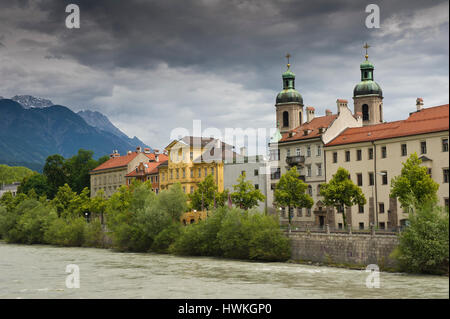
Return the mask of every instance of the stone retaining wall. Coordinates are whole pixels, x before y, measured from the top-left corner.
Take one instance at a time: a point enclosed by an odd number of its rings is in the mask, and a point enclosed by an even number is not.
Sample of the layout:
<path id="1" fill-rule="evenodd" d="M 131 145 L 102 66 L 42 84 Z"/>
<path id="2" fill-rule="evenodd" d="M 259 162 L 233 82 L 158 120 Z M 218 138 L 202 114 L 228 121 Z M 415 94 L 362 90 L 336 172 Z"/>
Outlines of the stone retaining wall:
<path id="1" fill-rule="evenodd" d="M 348 234 L 293 232 L 289 236 L 291 240 L 292 250 L 292 254 L 291 259 L 296 260 L 336 264 L 343 264 L 362 265 L 377 264 L 380 268 L 395 267 L 395 261 L 389 258 L 390 253 L 398 246 L 398 237 L 394 235 Z"/>

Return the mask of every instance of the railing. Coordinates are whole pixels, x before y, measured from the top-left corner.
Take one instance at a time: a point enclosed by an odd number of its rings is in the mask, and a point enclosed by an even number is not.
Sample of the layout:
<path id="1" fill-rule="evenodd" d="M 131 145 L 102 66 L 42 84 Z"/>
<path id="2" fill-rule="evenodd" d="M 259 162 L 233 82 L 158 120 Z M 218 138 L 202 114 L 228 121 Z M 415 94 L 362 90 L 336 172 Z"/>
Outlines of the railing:
<path id="1" fill-rule="evenodd" d="M 291 225 L 291 232 L 305 233 L 342 234 L 360 234 L 371 235 L 369 234 L 376 235 L 397 235 L 403 230 L 402 227 L 393 227 L 386 229 L 377 229 L 373 228 L 369 229 L 345 228 L 347 229 L 338 228 L 326 225 L 322 226 L 295 226 Z M 281 227 L 283 231 L 288 231 L 289 227 L 288 225 L 282 225 Z"/>
<path id="2" fill-rule="evenodd" d="M 305 157 L 301 155 L 296 155 L 294 156 L 287 156 L 286 159 L 286 163 L 291 166 L 297 165 L 300 164 L 304 164 L 305 160 Z"/>

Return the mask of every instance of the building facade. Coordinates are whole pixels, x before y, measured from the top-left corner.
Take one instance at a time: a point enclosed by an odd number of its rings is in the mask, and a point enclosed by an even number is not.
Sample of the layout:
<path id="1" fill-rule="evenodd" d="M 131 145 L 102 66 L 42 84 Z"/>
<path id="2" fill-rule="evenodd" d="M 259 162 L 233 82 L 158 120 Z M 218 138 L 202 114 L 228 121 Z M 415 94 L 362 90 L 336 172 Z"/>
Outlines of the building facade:
<path id="1" fill-rule="evenodd" d="M 325 145 L 326 165 L 327 169 L 326 176 L 328 182 L 340 167 L 347 169 L 353 182 L 361 188 L 367 201 L 366 205 L 349 207 L 346 211 L 347 222 L 356 228 L 365 229 L 373 225 L 381 229 L 394 229 L 405 224 L 408 216 L 397 200 L 389 197 L 392 178 L 401 174 L 402 165 L 412 153 L 416 153 L 422 161 L 422 165 L 426 166 L 430 175 L 440 186 L 437 194 L 441 205 L 448 207 L 449 189 L 449 162 L 448 149 L 449 127 L 449 105 L 426 108 L 422 108 L 423 99 L 417 99 L 417 109 L 405 120 L 347 129 L 335 139 Z M 342 213 L 337 213 L 332 224 L 338 228 L 343 228 Z"/>

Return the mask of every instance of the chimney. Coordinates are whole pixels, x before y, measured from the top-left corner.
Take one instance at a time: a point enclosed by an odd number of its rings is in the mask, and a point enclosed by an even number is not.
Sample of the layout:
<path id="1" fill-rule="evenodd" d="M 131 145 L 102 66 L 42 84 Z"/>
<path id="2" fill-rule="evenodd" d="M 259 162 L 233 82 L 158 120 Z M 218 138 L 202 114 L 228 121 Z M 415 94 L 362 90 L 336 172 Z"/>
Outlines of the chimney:
<path id="1" fill-rule="evenodd" d="M 247 156 L 247 148 L 245 147 L 241 147 L 240 150 L 241 155 L 243 156 Z"/>
<path id="2" fill-rule="evenodd" d="M 150 154 L 150 148 L 144 148 L 144 153 L 146 154 Z"/>
<path id="3" fill-rule="evenodd" d="M 155 161 L 158 162 L 159 162 L 159 155 L 155 153 Z"/>
<path id="4" fill-rule="evenodd" d="M 132 154 L 132 152 L 130 151 L 128 151 L 127 154 L 128 155 Z"/>
<path id="5" fill-rule="evenodd" d="M 337 106 L 338 114 L 344 109 L 348 109 L 348 101 L 344 99 L 338 99 L 337 102 Z"/>
<path id="6" fill-rule="evenodd" d="M 418 111 L 422 110 L 423 106 L 423 98 L 417 98 L 416 101 L 416 105 L 417 111 Z"/>
<path id="7" fill-rule="evenodd" d="M 314 107 L 306 107 L 307 119 L 307 123 L 311 122 L 314 118 L 314 114 L 315 110 Z"/>
<path id="8" fill-rule="evenodd" d="M 326 116 L 328 116 L 332 115 L 332 111 L 328 109 L 326 109 L 325 114 L 326 112 Z"/>
<path id="9" fill-rule="evenodd" d="M 154 149 L 154 154 L 159 154 L 159 149 Z"/>

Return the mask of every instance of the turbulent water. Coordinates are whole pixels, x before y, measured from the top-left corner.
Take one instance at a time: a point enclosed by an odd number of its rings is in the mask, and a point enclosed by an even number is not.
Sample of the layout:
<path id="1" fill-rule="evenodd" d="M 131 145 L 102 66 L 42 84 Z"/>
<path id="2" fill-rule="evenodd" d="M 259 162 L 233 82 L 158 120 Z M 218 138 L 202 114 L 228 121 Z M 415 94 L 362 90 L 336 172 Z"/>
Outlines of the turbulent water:
<path id="1" fill-rule="evenodd" d="M 366 288 L 366 279 L 369 274 L 364 271 L 342 269 L 338 268 L 281 263 L 267 263 L 234 261 L 211 258 L 187 257 L 153 254 L 120 253 L 104 249 L 80 248 L 63 248 L 38 245 L 28 246 L 8 244 L 0 242 L 0 298 L 275 298 L 449 298 L 449 277 L 408 275 L 396 273 L 380 273 L 380 288 Z M 66 267 L 69 263 L 78 265 L 80 273 L 80 288 L 66 288 Z"/>

